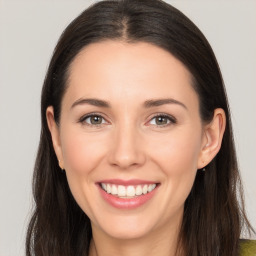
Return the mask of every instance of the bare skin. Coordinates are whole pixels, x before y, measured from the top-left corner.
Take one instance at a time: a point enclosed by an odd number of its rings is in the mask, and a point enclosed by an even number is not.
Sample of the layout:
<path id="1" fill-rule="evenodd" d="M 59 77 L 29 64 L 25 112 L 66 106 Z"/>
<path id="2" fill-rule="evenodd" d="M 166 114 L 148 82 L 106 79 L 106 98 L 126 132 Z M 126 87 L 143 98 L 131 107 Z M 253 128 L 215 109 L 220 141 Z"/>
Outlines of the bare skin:
<path id="1" fill-rule="evenodd" d="M 225 127 L 225 112 L 221 109 L 216 109 L 213 120 L 205 125 L 200 118 L 198 97 L 191 84 L 191 75 L 184 65 L 165 50 L 147 43 L 130 44 L 119 41 L 105 41 L 92 44 L 83 49 L 71 65 L 68 88 L 63 98 L 60 125 L 56 125 L 52 106 L 48 108 L 46 113 L 55 151 L 61 166 L 65 169 L 72 194 L 81 208 L 91 220 L 93 235 L 89 256 L 106 256 L 110 255 L 131 256 L 171 256 L 175 254 L 185 201 L 191 190 L 197 170 L 207 165 L 219 151 Z M 104 200 L 100 192 L 99 181 L 111 179 L 129 180 L 134 179 L 145 180 L 158 184 L 154 196 L 144 204 L 133 209 L 122 209 L 114 207 Z"/>

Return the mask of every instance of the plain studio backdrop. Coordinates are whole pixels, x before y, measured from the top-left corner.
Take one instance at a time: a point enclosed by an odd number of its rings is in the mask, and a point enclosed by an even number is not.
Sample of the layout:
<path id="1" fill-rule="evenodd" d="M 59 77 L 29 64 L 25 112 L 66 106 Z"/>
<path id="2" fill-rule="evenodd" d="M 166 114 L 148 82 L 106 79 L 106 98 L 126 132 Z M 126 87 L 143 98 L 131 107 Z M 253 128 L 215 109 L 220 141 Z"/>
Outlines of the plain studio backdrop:
<path id="1" fill-rule="evenodd" d="M 17 0 L 0 1 L 0 256 L 13 256 L 24 255 L 25 233 L 32 205 L 31 179 L 40 133 L 40 93 L 46 71 L 52 52 L 61 33 L 72 20 L 94 1 L 36 0 L 27 1 Z M 173 1 L 169 2 L 185 13 L 203 32 L 212 46 L 220 65 L 226 86 L 231 108 L 234 131 L 240 168 L 244 185 L 246 200 L 246 207 L 251 223 L 256 227 L 256 120 L 256 1 L 244 0 L 235 1 L 189 0 L 184 1 L 180 0 Z"/>

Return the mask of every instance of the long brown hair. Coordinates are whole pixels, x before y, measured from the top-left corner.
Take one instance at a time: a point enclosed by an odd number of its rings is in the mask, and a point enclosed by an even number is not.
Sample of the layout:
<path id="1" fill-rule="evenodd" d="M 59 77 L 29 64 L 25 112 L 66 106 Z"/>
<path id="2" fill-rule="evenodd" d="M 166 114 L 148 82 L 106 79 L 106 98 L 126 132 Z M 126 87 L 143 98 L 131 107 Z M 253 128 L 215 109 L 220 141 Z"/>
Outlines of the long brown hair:
<path id="1" fill-rule="evenodd" d="M 180 235 L 180 239 L 185 255 L 196 256 L 214 256 L 218 255 L 227 256 L 237 256 L 239 247 L 239 240 L 243 226 L 249 233 L 253 230 L 248 221 L 244 210 L 243 195 L 234 144 L 228 104 L 222 77 L 216 58 L 207 40 L 197 27 L 183 14 L 179 10 L 160 0 L 106 0 L 94 4 L 87 9 L 72 22 L 63 32 L 55 49 L 47 72 L 42 91 L 41 106 L 42 125 L 40 142 L 35 167 L 33 181 L 33 191 L 35 203 L 35 208 L 27 231 L 26 256 L 67 256 L 88 255 L 88 250 L 91 238 L 91 227 L 89 219 L 76 203 L 69 189 L 65 173 L 61 172 L 54 151 L 46 119 L 46 108 L 53 105 L 55 120 L 58 125 L 61 111 L 61 102 L 66 89 L 66 84 L 69 74 L 69 68 L 72 61 L 83 48 L 92 43 L 107 40 L 122 40 L 130 43 L 147 42 L 167 50 L 184 64 L 193 76 L 193 86 L 199 97 L 201 119 L 206 122 L 210 121 L 216 108 L 224 109 L 227 120 L 226 129 L 220 151 L 208 166 L 206 172 L 198 171 L 192 190 L 185 202 L 184 215 Z"/>

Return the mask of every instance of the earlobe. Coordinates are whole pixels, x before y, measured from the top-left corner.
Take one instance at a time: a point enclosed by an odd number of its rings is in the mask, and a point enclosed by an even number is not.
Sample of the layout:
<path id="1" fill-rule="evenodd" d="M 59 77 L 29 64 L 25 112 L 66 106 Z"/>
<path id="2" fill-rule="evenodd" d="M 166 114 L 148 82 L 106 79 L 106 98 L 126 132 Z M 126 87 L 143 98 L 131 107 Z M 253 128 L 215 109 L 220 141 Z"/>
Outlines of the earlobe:
<path id="1" fill-rule="evenodd" d="M 225 113 L 223 109 L 217 108 L 219 109 L 215 109 L 213 118 L 211 122 L 205 126 L 204 131 L 204 135 L 203 142 L 201 150 L 201 153 L 198 162 L 198 169 L 204 168 L 205 166 L 209 164 L 219 151 L 221 147 L 223 137 L 226 125 L 226 117 Z"/>
<path id="2" fill-rule="evenodd" d="M 54 117 L 54 110 L 52 106 L 49 106 L 46 111 L 46 116 L 48 127 L 50 131 L 52 139 L 53 147 L 59 163 L 60 168 L 63 169 L 63 159 L 61 146 L 60 139 L 59 128 L 56 123 Z"/>

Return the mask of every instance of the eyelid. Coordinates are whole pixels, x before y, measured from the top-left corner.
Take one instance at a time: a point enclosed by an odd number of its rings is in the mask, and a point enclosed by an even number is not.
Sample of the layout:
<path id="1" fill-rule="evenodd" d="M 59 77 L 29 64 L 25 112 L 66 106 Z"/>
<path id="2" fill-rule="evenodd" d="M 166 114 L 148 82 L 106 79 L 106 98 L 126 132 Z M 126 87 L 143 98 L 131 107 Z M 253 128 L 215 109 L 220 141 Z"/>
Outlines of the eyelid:
<path id="1" fill-rule="evenodd" d="M 106 119 L 103 114 L 96 112 L 93 112 L 86 114 L 81 117 L 78 119 L 78 123 L 81 123 L 86 125 L 89 126 L 98 127 L 96 126 L 106 125 L 104 124 L 109 123 Z M 105 122 L 106 123 L 98 124 L 90 124 L 85 122 L 86 119 L 92 116 L 97 116 L 102 118 Z"/>
<path id="2" fill-rule="evenodd" d="M 96 112 L 93 112 L 86 114 L 81 117 L 78 119 L 78 123 L 81 123 L 86 125 L 89 126 L 98 127 L 96 126 L 106 125 L 104 124 L 109 123 L 106 119 L 103 114 Z M 147 124 L 155 118 L 160 117 L 164 117 L 169 119 L 167 120 L 171 121 L 167 124 L 161 125 L 153 125 L 160 128 L 162 128 L 171 125 L 175 124 L 177 123 L 177 119 L 173 116 L 169 114 L 163 113 L 156 113 L 158 114 L 154 114 L 147 123 Z M 106 123 L 98 124 L 90 124 L 85 122 L 85 120 L 92 116 L 98 116 L 102 118 L 105 122 Z"/>
<path id="3" fill-rule="evenodd" d="M 161 125 L 153 125 L 160 128 L 161 128 L 171 125 L 175 124 L 177 123 L 177 119 L 173 116 L 165 113 L 156 113 L 158 114 L 154 114 L 147 123 L 148 123 L 154 119 L 155 118 L 160 117 L 164 117 L 169 119 L 167 120 L 171 121 L 167 124 Z"/>

